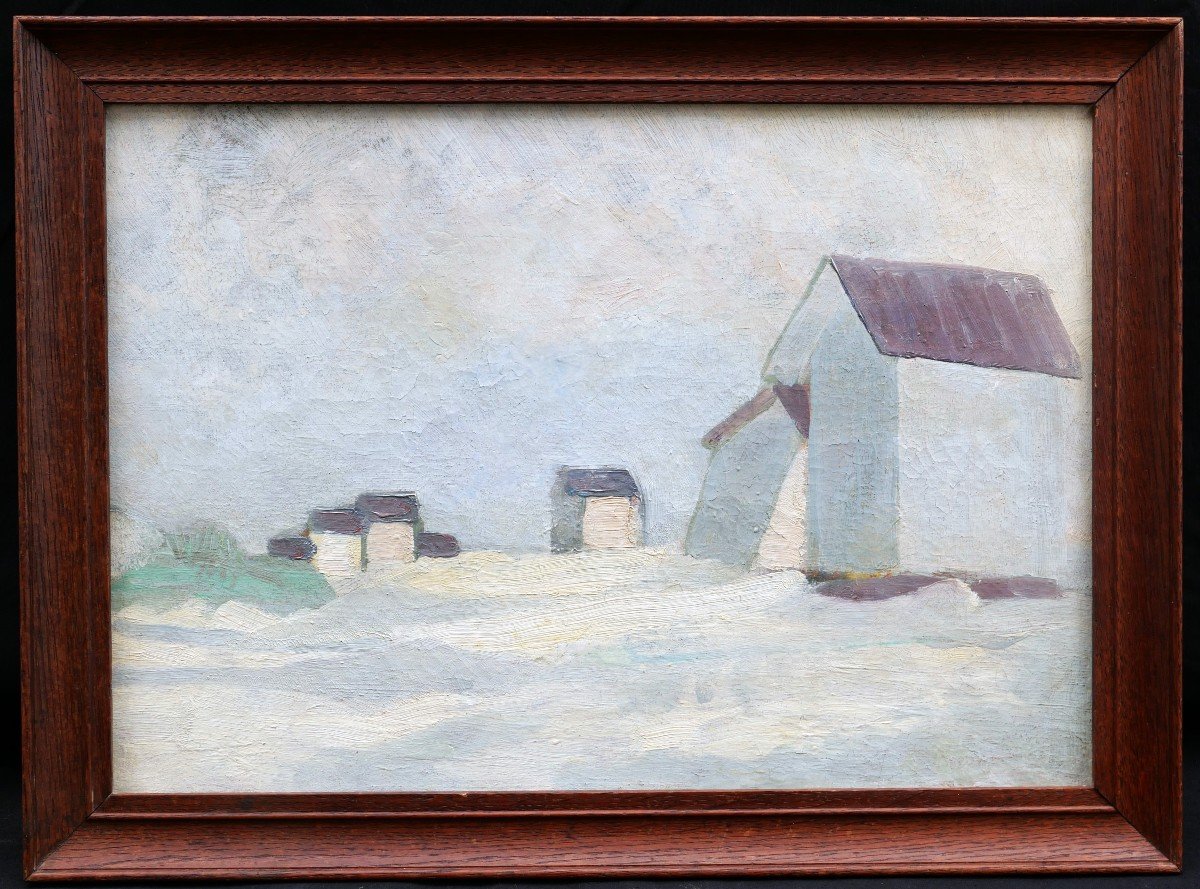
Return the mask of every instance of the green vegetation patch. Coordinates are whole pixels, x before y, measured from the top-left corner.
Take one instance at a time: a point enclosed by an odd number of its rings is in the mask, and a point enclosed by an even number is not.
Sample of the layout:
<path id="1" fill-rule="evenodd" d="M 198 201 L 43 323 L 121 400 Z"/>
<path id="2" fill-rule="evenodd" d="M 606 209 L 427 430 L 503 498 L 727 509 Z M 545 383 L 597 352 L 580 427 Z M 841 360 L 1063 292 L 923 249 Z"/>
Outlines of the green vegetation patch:
<path id="1" fill-rule="evenodd" d="M 168 551 L 153 557 L 149 562 L 114 579 L 112 586 L 112 606 L 115 611 L 136 603 L 159 608 L 169 608 L 193 597 L 215 605 L 234 600 L 279 613 L 318 606 L 334 599 L 334 593 L 327 580 L 307 563 L 270 556 L 246 554 L 230 535 L 218 529 L 206 529 L 200 531 L 167 535 Z"/>

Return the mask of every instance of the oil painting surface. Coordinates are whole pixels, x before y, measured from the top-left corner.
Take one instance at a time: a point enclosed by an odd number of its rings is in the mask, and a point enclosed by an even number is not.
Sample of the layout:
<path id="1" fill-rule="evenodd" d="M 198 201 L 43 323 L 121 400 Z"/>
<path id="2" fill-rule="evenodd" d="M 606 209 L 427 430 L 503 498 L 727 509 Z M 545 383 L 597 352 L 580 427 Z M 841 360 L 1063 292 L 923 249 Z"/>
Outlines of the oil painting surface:
<path id="1" fill-rule="evenodd" d="M 107 117 L 115 790 L 120 791 L 406 791 L 1086 785 L 1090 783 L 1090 122 L 1085 109 L 1040 107 L 552 106 L 111 106 Z"/>

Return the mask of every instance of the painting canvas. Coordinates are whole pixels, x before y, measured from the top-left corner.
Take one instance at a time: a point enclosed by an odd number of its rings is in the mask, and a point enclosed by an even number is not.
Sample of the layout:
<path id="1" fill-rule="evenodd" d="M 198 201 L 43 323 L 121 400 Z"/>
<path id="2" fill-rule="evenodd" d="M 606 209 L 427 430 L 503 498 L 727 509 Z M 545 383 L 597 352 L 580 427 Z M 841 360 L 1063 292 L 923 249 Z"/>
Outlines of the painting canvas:
<path id="1" fill-rule="evenodd" d="M 1091 785 L 1090 117 L 1084 107 L 493 105 L 109 106 L 107 132 L 114 779 L 116 792 L 731 789 Z"/>

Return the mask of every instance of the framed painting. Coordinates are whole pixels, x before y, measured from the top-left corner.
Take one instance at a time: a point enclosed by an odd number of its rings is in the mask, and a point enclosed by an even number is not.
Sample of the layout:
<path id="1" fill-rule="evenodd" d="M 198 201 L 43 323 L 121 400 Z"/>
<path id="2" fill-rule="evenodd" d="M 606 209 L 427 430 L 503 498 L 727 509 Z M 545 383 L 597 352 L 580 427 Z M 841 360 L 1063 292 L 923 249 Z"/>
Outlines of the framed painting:
<path id="1" fill-rule="evenodd" d="M 1180 580 L 1181 23 L 1173 19 L 513 19 L 29 18 L 15 22 L 25 871 L 31 880 L 159 878 L 456 878 L 1178 870 L 1181 850 Z"/>

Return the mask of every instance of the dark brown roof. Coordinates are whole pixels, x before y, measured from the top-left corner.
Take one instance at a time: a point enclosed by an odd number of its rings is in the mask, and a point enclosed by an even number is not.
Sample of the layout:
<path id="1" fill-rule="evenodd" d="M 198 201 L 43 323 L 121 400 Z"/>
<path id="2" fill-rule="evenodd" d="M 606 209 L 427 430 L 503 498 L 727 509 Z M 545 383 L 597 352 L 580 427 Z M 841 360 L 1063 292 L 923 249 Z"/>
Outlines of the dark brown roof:
<path id="1" fill-rule="evenodd" d="M 630 497 L 638 495 L 638 486 L 628 470 L 611 468 L 589 469 L 565 467 L 559 471 L 566 493 L 584 497 L 618 496 Z"/>
<path id="2" fill-rule="evenodd" d="M 457 538 L 450 534 L 426 532 L 421 532 L 416 537 L 416 547 L 417 555 L 421 557 L 440 558 L 447 558 L 459 555 L 461 550 Z"/>
<path id="3" fill-rule="evenodd" d="M 800 433 L 807 438 L 809 434 L 810 424 L 810 393 L 808 384 L 800 384 L 788 386 L 778 382 L 772 389 Z"/>
<path id="4" fill-rule="evenodd" d="M 399 493 L 364 493 L 356 499 L 356 509 L 363 514 L 369 522 L 400 522 L 415 523 L 419 517 L 419 503 L 416 495 L 411 492 Z"/>
<path id="5" fill-rule="evenodd" d="M 830 259 L 849 297 L 881 354 L 1037 372 L 1068 378 L 1080 378 L 1080 359 L 1051 301 L 1045 284 L 1036 276 L 972 267 L 834 256 Z"/>
<path id="6" fill-rule="evenodd" d="M 365 522 L 364 516 L 354 508 L 337 508 L 335 509 L 323 509 L 313 510 L 309 516 L 309 527 L 311 531 L 341 534 L 362 534 Z"/>
<path id="7" fill-rule="evenodd" d="M 268 554 L 275 556 L 296 560 L 308 560 L 315 554 L 316 548 L 312 541 L 308 538 L 303 536 L 285 536 L 273 538 L 268 541 Z"/>

